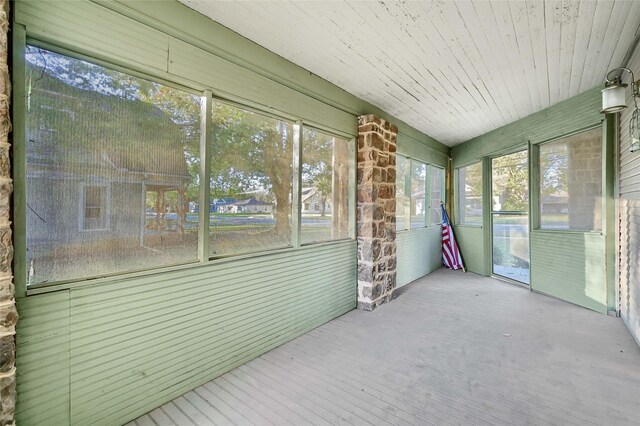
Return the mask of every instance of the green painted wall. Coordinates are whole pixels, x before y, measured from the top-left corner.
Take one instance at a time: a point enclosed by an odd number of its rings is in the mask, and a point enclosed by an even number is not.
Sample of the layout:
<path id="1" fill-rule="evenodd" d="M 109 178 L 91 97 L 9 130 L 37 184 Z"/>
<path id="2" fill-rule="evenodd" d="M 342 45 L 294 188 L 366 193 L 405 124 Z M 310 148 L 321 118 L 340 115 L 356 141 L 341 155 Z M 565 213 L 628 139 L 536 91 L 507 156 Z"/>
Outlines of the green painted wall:
<path id="1" fill-rule="evenodd" d="M 468 271 L 485 275 L 485 252 L 483 244 L 483 229 L 480 227 L 464 226 L 456 226 L 454 229 L 455 237 L 460 249 L 465 267 Z"/>
<path id="2" fill-rule="evenodd" d="M 398 231 L 396 235 L 397 251 L 397 286 L 400 287 L 442 267 L 442 226 L 430 226 L 425 228 Z M 423 144 L 419 144 L 415 139 L 399 134 L 397 150 L 398 154 L 447 169 L 448 165 L 448 155 Z"/>
<path id="3" fill-rule="evenodd" d="M 409 283 L 417 279 L 442 267 L 442 230 L 441 226 L 431 226 L 424 228 L 400 231 L 396 234 L 397 250 L 397 286 L 400 287 Z"/>
<path id="4" fill-rule="evenodd" d="M 570 233 L 532 232 L 531 237 L 531 274 L 532 288 L 537 291 L 557 297 L 602 313 L 607 313 L 606 274 L 604 261 L 605 253 L 604 237 L 598 233 Z"/>
<path id="5" fill-rule="evenodd" d="M 614 170 L 608 165 L 613 157 L 613 137 L 611 133 L 603 145 L 606 153 L 603 181 L 603 192 L 606 203 L 604 221 L 606 225 L 602 233 L 558 232 L 534 230 L 530 233 L 531 267 L 531 289 L 563 299 L 600 312 L 606 313 L 613 303 L 607 292 L 614 284 L 606 270 L 613 268 L 612 255 L 611 243 L 614 233 L 609 219 L 615 210 L 609 202 Z M 529 143 L 534 145 L 602 124 L 604 117 L 599 113 L 601 99 L 599 86 L 586 92 L 452 148 L 453 169 L 484 159 L 483 166 L 488 169 L 490 163 L 485 159 L 528 147 Z M 490 200 L 489 171 L 482 173 L 485 179 L 484 192 L 485 219 L 483 228 L 456 225 L 455 230 L 464 259 L 470 271 L 487 275 L 491 273 L 490 221 L 489 216 Z M 531 193 L 532 204 L 536 202 L 536 195 Z M 536 213 L 532 208 L 534 222 Z"/>
<path id="6" fill-rule="evenodd" d="M 82 286 L 62 291 L 21 298 L 18 303 L 21 317 L 18 333 L 18 367 L 19 371 L 17 419 L 19 424 L 117 424 L 125 422 L 265 352 L 354 308 L 356 303 L 355 262 L 355 241 L 349 241 L 285 251 L 264 256 L 209 264 L 184 270 Z"/>
<path id="7" fill-rule="evenodd" d="M 18 393 L 17 424 L 118 424 L 129 420 L 355 307 L 356 303 L 356 242 L 346 241 L 284 250 L 256 256 L 209 262 L 160 271 L 61 285 L 25 294 L 24 237 L 24 159 L 23 145 L 14 144 L 16 195 L 15 202 L 16 278 L 20 319 L 17 332 Z M 29 40 L 72 54 L 88 57 L 163 81 L 168 81 L 196 91 L 212 89 L 213 95 L 304 122 L 346 136 L 355 136 L 358 114 L 373 113 L 399 125 L 399 146 L 435 164 L 446 165 L 449 148 L 361 100 L 174 1 L 154 2 L 78 1 L 74 2 L 18 1 L 15 8 L 14 43 L 24 46 L 25 31 Z M 436 268 L 433 228 L 415 233 L 405 246 L 406 279 Z M 22 98 L 16 99 L 16 142 L 24 137 L 20 116 Z M 22 66 L 19 61 L 14 65 L 16 94 L 25 83 L 19 78 Z M 416 251 L 414 262 L 410 255 L 419 246 L 428 256 Z"/>

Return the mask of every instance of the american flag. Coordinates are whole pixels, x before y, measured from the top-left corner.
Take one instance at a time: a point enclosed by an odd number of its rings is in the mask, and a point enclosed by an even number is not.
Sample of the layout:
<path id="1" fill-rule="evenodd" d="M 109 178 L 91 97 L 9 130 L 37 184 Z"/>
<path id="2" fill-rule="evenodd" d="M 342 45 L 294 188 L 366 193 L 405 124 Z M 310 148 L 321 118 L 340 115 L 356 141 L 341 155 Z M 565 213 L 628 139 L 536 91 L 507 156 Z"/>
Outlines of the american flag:
<path id="1" fill-rule="evenodd" d="M 456 243 L 452 228 L 449 221 L 449 218 L 443 204 L 441 202 L 442 216 L 442 239 L 443 259 L 443 263 L 446 268 L 455 270 L 463 268 L 460 252 Z"/>

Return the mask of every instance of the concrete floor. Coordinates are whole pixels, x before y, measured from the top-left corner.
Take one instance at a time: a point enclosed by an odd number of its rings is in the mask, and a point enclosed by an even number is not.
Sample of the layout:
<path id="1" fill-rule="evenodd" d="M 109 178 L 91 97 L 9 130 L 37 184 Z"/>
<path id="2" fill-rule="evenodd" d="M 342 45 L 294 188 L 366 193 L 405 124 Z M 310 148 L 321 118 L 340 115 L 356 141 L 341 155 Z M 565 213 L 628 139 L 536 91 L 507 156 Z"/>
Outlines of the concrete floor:
<path id="1" fill-rule="evenodd" d="M 554 425 L 613 424 L 640 425 L 640 350 L 619 318 L 603 315 L 496 280 L 458 271 L 439 270 L 401 289 L 396 300 L 372 312 L 352 311 L 170 402 L 138 419 L 129 425 L 252 424 L 393 424 L 550 424 Z"/>

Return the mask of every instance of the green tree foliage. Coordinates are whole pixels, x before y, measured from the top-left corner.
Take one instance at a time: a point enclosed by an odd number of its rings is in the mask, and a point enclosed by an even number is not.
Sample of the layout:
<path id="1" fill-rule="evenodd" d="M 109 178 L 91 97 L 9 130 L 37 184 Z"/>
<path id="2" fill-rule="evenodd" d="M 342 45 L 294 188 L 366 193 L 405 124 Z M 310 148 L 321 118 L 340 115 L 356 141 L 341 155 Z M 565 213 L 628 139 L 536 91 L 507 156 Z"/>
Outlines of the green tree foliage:
<path id="1" fill-rule="evenodd" d="M 568 166 L 567 162 L 569 157 L 567 144 L 563 143 L 553 143 L 549 144 L 545 144 L 540 150 L 541 189 L 541 196 L 544 197 L 551 195 L 559 191 L 568 191 Z"/>
<path id="2" fill-rule="evenodd" d="M 302 177 L 304 187 L 312 186 L 316 188 L 319 194 L 321 204 L 320 208 L 321 216 L 325 216 L 327 199 L 332 194 L 333 167 L 332 167 L 335 139 L 333 136 L 327 135 L 316 131 L 312 129 L 304 129 L 303 136 L 303 154 Z"/>
<path id="3" fill-rule="evenodd" d="M 290 234 L 289 219 L 291 204 L 293 141 L 293 127 L 291 123 L 265 116 L 221 102 L 215 102 L 212 119 L 211 160 L 211 176 L 210 189 L 213 197 L 231 197 L 242 196 L 250 193 L 275 204 L 276 233 L 283 238 Z"/>
<path id="4" fill-rule="evenodd" d="M 528 211 L 528 158 L 527 151 L 523 151 L 495 158 L 492 161 L 493 205 L 500 204 L 500 210 L 505 211 Z"/>

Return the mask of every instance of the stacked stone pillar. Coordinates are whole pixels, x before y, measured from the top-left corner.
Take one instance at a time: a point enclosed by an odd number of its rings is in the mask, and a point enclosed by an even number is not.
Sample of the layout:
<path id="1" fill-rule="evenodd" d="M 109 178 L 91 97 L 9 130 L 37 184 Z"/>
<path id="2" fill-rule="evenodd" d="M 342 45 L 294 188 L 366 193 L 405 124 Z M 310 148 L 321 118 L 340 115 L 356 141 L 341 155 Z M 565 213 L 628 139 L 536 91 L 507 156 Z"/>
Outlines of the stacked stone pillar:
<path id="1" fill-rule="evenodd" d="M 13 249 L 10 216 L 10 203 L 12 191 L 12 183 L 10 171 L 10 152 L 9 135 L 11 128 L 9 103 L 10 97 L 10 83 L 8 66 L 9 0 L 0 0 L 0 425 L 9 425 L 14 424 L 14 418 L 16 398 L 15 363 L 15 327 L 17 320 L 17 313 L 15 305 L 15 294 L 12 271 Z"/>
<path id="2" fill-rule="evenodd" d="M 359 116 L 357 167 L 357 233 L 358 255 L 358 308 L 369 311 L 390 300 L 396 287 L 396 197 L 396 147 L 397 127 L 373 115 Z"/>

